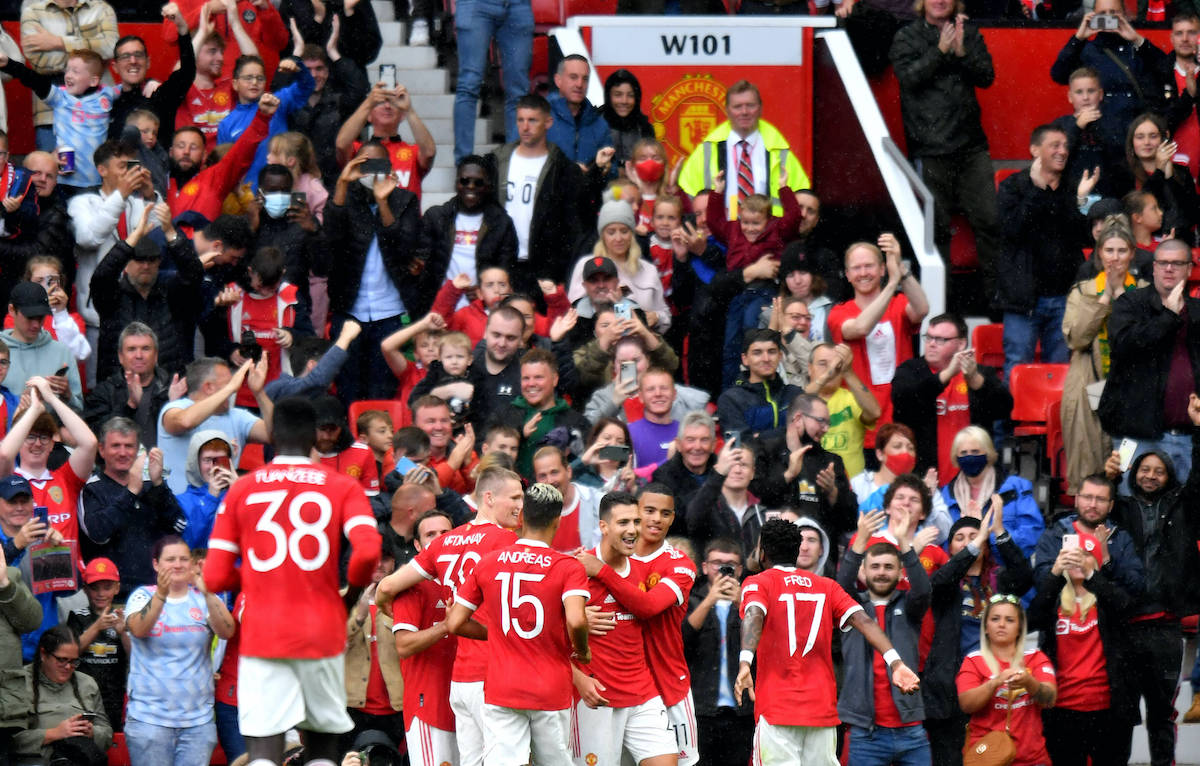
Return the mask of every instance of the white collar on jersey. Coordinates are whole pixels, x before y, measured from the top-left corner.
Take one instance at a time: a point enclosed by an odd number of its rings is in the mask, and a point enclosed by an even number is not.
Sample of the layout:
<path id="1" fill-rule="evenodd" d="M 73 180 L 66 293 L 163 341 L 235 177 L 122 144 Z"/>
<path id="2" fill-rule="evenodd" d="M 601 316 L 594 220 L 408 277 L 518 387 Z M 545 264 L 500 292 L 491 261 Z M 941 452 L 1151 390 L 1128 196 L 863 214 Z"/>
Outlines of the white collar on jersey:
<path id="1" fill-rule="evenodd" d="M 290 465 L 314 465 L 310 458 L 302 456 L 296 456 L 276 455 L 271 462 L 275 464 Z"/>
<path id="2" fill-rule="evenodd" d="M 525 538 L 521 538 L 516 541 L 516 545 L 524 545 L 534 547 L 549 548 L 550 546 L 544 542 Z"/>
<path id="3" fill-rule="evenodd" d="M 652 561 L 660 555 L 668 551 L 672 547 L 664 539 L 659 548 L 649 554 L 642 556 L 634 554 L 631 558 L 644 562 Z"/>
<path id="4" fill-rule="evenodd" d="M 795 566 L 776 565 L 771 568 L 778 569 L 789 572 L 796 571 L 797 567 Z"/>

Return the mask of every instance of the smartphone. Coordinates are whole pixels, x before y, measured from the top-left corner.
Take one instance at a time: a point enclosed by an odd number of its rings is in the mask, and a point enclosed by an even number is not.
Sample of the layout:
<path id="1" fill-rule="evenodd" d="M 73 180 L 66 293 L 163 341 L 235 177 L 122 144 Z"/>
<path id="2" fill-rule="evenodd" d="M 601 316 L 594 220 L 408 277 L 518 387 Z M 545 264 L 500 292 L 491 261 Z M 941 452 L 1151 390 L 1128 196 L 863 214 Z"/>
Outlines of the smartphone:
<path id="1" fill-rule="evenodd" d="M 597 453 L 598 458 L 604 460 L 610 460 L 622 464 L 628 461 L 631 453 L 631 447 L 623 445 L 608 445 L 601 448 Z"/>
<path id="2" fill-rule="evenodd" d="M 66 365 L 64 365 L 55 372 L 55 376 L 61 377 L 66 375 L 68 371 L 69 367 Z"/>
<path id="3" fill-rule="evenodd" d="M 395 64 L 379 64 L 379 81 L 391 88 L 394 89 L 398 86 L 397 71 Z"/>
<path id="4" fill-rule="evenodd" d="M 632 318 L 632 309 L 629 302 L 623 300 L 614 304 L 613 308 L 615 316 L 619 320 L 628 320 Z"/>
<path id="5" fill-rule="evenodd" d="M 1129 438 L 1123 438 L 1118 448 L 1119 460 L 1119 468 L 1121 472 L 1127 472 L 1138 447 L 1137 441 Z"/>
<path id="6" fill-rule="evenodd" d="M 84 721 L 93 722 L 98 718 L 97 713 L 84 712 L 79 715 Z"/>
<path id="7" fill-rule="evenodd" d="M 417 463 L 416 463 L 406 456 L 402 456 L 396 459 L 395 469 L 398 475 L 402 477 L 406 476 L 412 469 L 419 467 Z"/>
<path id="8" fill-rule="evenodd" d="M 232 470 L 231 458 L 227 456 L 223 456 L 221 457 L 215 458 L 215 465 L 226 470 Z"/>
<path id="9" fill-rule="evenodd" d="M 384 158 L 369 158 L 362 164 L 361 168 L 364 174 L 387 175 L 393 172 L 393 168 L 390 159 Z"/>
<path id="10" fill-rule="evenodd" d="M 141 160 L 131 159 L 126 161 L 126 169 L 133 169 L 140 168 L 142 165 Z"/>
<path id="11" fill-rule="evenodd" d="M 306 192 L 291 192 L 291 205 L 295 207 L 307 207 L 307 197 Z"/>
<path id="12" fill-rule="evenodd" d="M 620 383 L 636 383 L 637 379 L 637 374 L 636 363 L 632 361 L 621 362 L 619 374 Z"/>
<path id="13" fill-rule="evenodd" d="M 1096 30 L 1116 30 L 1119 26 L 1119 21 L 1115 15 L 1107 13 L 1098 13 L 1093 16 L 1089 22 L 1089 28 Z"/>
<path id="14" fill-rule="evenodd" d="M 48 511 L 48 506 L 36 506 L 33 510 L 33 516 L 43 525 L 49 526 Z"/>
<path id="15" fill-rule="evenodd" d="M 24 168 L 13 168 L 13 177 L 10 183 L 7 196 L 10 197 L 23 197 L 28 190 L 32 179 L 31 172 Z"/>
<path id="16" fill-rule="evenodd" d="M 731 577 L 735 577 L 735 570 L 733 566 L 728 564 L 723 564 L 718 567 L 718 572 L 720 576 Z"/>
<path id="17" fill-rule="evenodd" d="M 1062 550 L 1069 550 L 1078 549 L 1080 546 L 1079 534 L 1064 534 L 1062 537 Z"/>
<path id="18" fill-rule="evenodd" d="M 730 449 L 739 449 L 741 446 L 741 436 L 740 431 L 728 431 L 724 433 L 724 439 L 726 446 Z"/>

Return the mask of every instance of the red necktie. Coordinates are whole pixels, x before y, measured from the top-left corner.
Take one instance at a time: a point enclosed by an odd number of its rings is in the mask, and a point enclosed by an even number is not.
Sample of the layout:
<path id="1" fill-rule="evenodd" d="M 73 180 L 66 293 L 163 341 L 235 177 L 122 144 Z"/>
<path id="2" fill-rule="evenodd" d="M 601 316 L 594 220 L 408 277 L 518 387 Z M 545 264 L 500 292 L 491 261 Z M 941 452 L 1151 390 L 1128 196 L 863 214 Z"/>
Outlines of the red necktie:
<path id="1" fill-rule="evenodd" d="M 746 198 L 754 193 L 754 182 L 749 143 L 745 140 L 741 140 L 737 143 L 741 150 L 737 168 L 737 189 L 739 208 Z"/>
<path id="2" fill-rule="evenodd" d="M 122 240 L 126 239 L 128 233 L 127 229 L 126 216 L 125 212 L 122 212 L 117 223 L 117 228 L 118 238 Z"/>

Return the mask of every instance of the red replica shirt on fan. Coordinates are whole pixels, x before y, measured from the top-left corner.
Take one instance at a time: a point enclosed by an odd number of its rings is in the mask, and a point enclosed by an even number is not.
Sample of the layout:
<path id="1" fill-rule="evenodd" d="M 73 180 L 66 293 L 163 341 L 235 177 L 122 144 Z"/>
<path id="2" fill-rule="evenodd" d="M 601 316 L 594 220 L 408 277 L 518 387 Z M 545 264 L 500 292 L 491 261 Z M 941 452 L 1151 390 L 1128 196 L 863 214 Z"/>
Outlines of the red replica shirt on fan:
<path id="1" fill-rule="evenodd" d="M 892 696 L 892 685 L 887 667 L 880 652 L 873 651 L 873 699 L 875 711 L 875 723 L 880 726 L 895 728 L 920 725 L 920 721 L 909 723 L 904 722 Z M 874 617 L 881 629 L 886 629 L 886 611 L 889 605 L 885 603 L 874 603 Z"/>
<path id="2" fill-rule="evenodd" d="M 744 620 L 750 608 L 760 608 L 765 616 L 761 638 L 757 648 L 757 665 L 755 717 L 764 717 L 773 725 L 788 725 L 826 727 L 838 725 L 837 690 L 832 661 L 831 646 L 834 626 L 847 630 L 849 616 L 863 608 L 833 580 L 790 567 L 778 566 L 746 579 L 742 591 L 741 615 Z"/>
<path id="3" fill-rule="evenodd" d="M 244 329 L 253 332 L 255 339 L 267 355 L 268 364 L 266 382 L 275 381 L 281 373 L 283 358 L 289 353 L 280 346 L 274 330 L 294 327 L 296 319 L 296 307 L 299 301 L 298 287 L 283 281 L 274 294 L 267 296 L 245 291 L 238 302 L 228 307 L 228 323 L 231 341 L 236 344 L 240 342 Z M 257 403 L 248 383 L 243 383 L 236 396 L 236 404 L 245 407 L 256 407 Z M 231 283 L 226 287 L 238 287 L 237 283 Z"/>
<path id="4" fill-rule="evenodd" d="M 1011 703 L 1012 709 L 1010 733 L 1015 742 L 1017 755 L 1012 766 L 1029 766 L 1051 763 L 1045 744 L 1040 707 L 1034 704 L 1026 691 L 1022 690 Z M 991 701 L 969 718 L 967 744 L 974 743 L 990 731 L 1004 731 L 1008 704 L 1005 700 L 1009 689 L 1001 685 Z M 961 693 L 976 688 L 991 678 L 992 674 L 979 651 L 967 655 L 956 678 L 957 692 Z M 1055 670 L 1048 657 L 1039 650 L 1024 652 L 1024 665 L 1039 682 L 1055 683 Z M 1009 668 L 1009 663 L 997 660 L 1001 672 Z"/>
<path id="5" fill-rule="evenodd" d="M 572 705 L 573 692 L 570 642 L 568 638 L 564 602 L 570 596 L 588 599 L 587 577 L 582 564 L 541 542 L 522 538 L 512 547 L 485 555 L 458 589 L 455 600 L 473 611 L 487 603 L 487 651 L 491 658 L 484 684 L 484 701 L 488 704 L 522 710 L 564 710 Z"/>
<path id="6" fill-rule="evenodd" d="M 875 428 L 892 421 L 891 382 L 897 366 L 913 356 L 911 338 L 917 328 L 907 317 L 908 298 L 902 294 L 898 294 L 891 299 L 883 316 L 865 337 L 848 341 L 844 338 L 841 328 L 846 321 L 857 318 L 863 311 L 853 299 L 836 305 L 830 310 L 828 321 L 833 343 L 847 343 L 853 352 L 852 365 L 854 372 L 871 390 L 882 407 L 882 413 L 873 428 L 866 433 L 864 443 L 865 447 L 874 447 Z"/>
<path id="7" fill-rule="evenodd" d="M 936 399 L 936 410 L 938 466 L 939 476 L 953 476 L 957 471 L 957 467 L 951 459 L 950 450 L 955 436 L 964 428 L 971 424 L 968 386 L 962 374 L 957 372 Z"/>
<path id="8" fill-rule="evenodd" d="M 417 145 L 404 142 L 399 136 L 381 139 L 384 145 L 388 150 L 393 168 L 397 178 L 399 188 L 407 189 L 420 198 L 421 194 L 421 180 L 428 172 L 429 168 L 421 169 L 419 162 L 419 149 Z M 353 145 L 353 151 L 356 155 L 361 147 L 361 142 L 356 141 Z"/>
<path id="9" fill-rule="evenodd" d="M 357 440 L 340 453 L 322 454 L 319 459 L 320 463 L 359 482 L 366 495 L 371 496 L 378 495 L 380 484 L 378 468 L 374 455 L 369 446 Z"/>
<path id="10" fill-rule="evenodd" d="M 36 476 L 18 466 L 14 468 L 14 472 L 26 478 L 31 486 L 34 507 L 45 506 L 48 510 L 48 519 L 52 527 L 77 546 L 79 538 L 79 525 L 77 513 L 79 493 L 87 480 L 78 477 L 68 461 L 52 472 L 46 471 Z"/>
<path id="11" fill-rule="evenodd" d="M 232 87 L 232 79 L 225 79 L 215 83 L 213 88 L 202 90 L 194 84 L 190 87 L 183 102 L 177 110 L 175 128 L 194 127 L 200 130 L 205 138 L 206 152 L 210 152 L 215 148 L 217 132 L 220 121 L 229 115 L 235 102 Z"/>
<path id="12" fill-rule="evenodd" d="M 657 551 L 644 557 L 633 557 L 646 565 L 648 572 L 639 587 L 647 592 L 656 587 L 666 587 L 674 594 L 676 603 L 643 623 L 645 651 L 651 673 L 666 706 L 670 707 L 685 698 L 690 688 L 690 675 L 683 651 L 681 624 L 687 613 L 688 599 L 696 577 L 696 569 L 689 556 L 665 543 Z"/>
<path id="13" fill-rule="evenodd" d="M 1085 617 L 1077 603 L 1073 614 L 1066 615 L 1060 604 L 1056 624 L 1057 659 L 1061 669 L 1058 679 L 1058 694 L 1054 707 L 1085 712 L 1104 710 L 1110 706 L 1111 694 L 1105 656 L 1098 623 L 1098 610 L 1094 606 Z"/>
<path id="14" fill-rule="evenodd" d="M 213 593 L 235 588 L 239 583 L 246 598 L 241 640 L 242 656 L 269 658 L 310 659 L 337 656 L 345 650 L 347 613 L 339 593 L 339 564 L 343 533 L 353 546 L 346 577 L 352 585 L 367 585 L 379 559 L 381 540 L 369 505 L 358 483 L 305 458 L 281 456 L 235 481 L 218 510 L 204 567 L 204 579 Z M 234 561 L 240 555 L 242 564 L 235 570 Z"/>
<path id="15" fill-rule="evenodd" d="M 583 671 L 592 673 L 606 688 L 603 694 L 613 708 L 632 707 L 646 702 L 658 695 L 646 659 L 643 635 L 643 626 L 626 607 L 620 604 L 607 587 L 597 578 L 588 578 L 588 588 L 590 595 L 587 605 L 599 607 L 603 613 L 615 615 L 616 627 L 605 636 L 590 636 L 589 643 L 592 653 L 592 662 L 587 666 L 582 666 Z M 624 571 L 614 571 L 617 575 L 635 586 L 645 580 L 649 573 L 645 564 L 630 558 Z M 599 558 L 598 549 L 588 551 Z"/>
<path id="16" fill-rule="evenodd" d="M 414 717 L 432 727 L 446 731 L 455 731 L 455 717 L 449 703 L 449 691 L 458 640 L 457 636 L 449 635 L 422 652 L 399 661 L 404 682 L 403 709 L 406 730 Z M 447 605 L 443 599 L 444 589 L 438 582 L 424 581 L 404 591 L 393 602 L 393 632 L 423 630 L 444 621 Z"/>
<path id="17" fill-rule="evenodd" d="M 516 534 L 491 522 L 477 521 L 462 525 L 434 540 L 409 563 L 428 580 L 435 580 L 444 586 L 443 599 L 447 603 L 453 600 L 454 593 L 486 553 L 512 546 L 518 539 Z M 460 640 L 451 679 L 456 682 L 477 682 L 485 680 L 489 656 L 487 642 L 472 640 Z M 488 607 L 484 606 L 474 615 L 477 621 L 486 624 Z"/>

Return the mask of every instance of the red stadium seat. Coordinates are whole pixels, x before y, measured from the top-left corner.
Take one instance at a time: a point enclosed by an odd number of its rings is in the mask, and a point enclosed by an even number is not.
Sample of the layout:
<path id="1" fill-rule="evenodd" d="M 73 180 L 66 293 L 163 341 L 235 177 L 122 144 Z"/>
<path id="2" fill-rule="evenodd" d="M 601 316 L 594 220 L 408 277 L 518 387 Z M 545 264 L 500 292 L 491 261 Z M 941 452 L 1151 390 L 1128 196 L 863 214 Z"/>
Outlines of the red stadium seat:
<path id="1" fill-rule="evenodd" d="M 124 733 L 120 732 L 115 732 L 112 737 L 112 744 L 107 752 L 108 766 L 131 766 L 130 757 L 126 746 Z"/>
<path id="2" fill-rule="evenodd" d="M 1014 422 L 1013 434 L 1017 441 L 1014 457 L 1014 471 L 1020 474 L 1020 456 L 1024 452 L 1021 448 L 1022 442 L 1031 440 L 1035 442 L 1034 453 L 1036 474 L 1040 475 L 1042 471 L 1042 458 L 1045 453 L 1053 460 L 1054 454 L 1043 452 L 1044 442 L 1049 433 L 1050 410 L 1057 410 L 1060 405 L 1068 364 L 1018 364 L 1011 369 L 1009 385 L 1015 401 L 1011 415 Z"/>
<path id="3" fill-rule="evenodd" d="M 1020 168 L 1005 168 L 994 171 L 994 182 L 997 189 L 1002 181 L 1006 178 L 1016 173 L 1020 172 Z"/>
<path id="4" fill-rule="evenodd" d="M 363 412 L 371 410 L 381 410 L 389 414 L 394 425 L 398 428 L 403 421 L 406 407 L 402 402 L 395 400 L 361 400 L 351 403 L 348 416 L 350 429 L 354 439 L 358 438 L 356 422 L 358 418 Z"/>
<path id="5" fill-rule="evenodd" d="M 1005 358 L 1003 346 L 1003 325 L 999 323 L 978 325 L 972 330 L 970 342 L 975 352 L 977 364 L 993 367 L 999 370 L 1003 369 Z"/>

